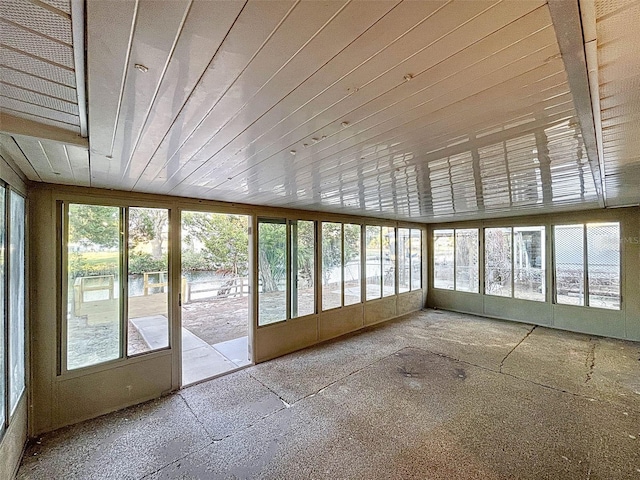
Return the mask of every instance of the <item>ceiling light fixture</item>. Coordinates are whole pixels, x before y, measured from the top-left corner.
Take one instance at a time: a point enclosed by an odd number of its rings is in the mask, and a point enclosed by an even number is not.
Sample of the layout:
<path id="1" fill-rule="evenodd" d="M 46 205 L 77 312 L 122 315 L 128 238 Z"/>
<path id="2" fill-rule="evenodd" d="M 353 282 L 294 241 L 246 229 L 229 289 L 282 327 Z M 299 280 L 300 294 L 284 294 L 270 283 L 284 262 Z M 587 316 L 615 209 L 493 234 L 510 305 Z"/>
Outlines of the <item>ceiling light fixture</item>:
<path id="1" fill-rule="evenodd" d="M 343 121 L 341 124 L 342 127 L 345 128 L 349 126 L 349 122 L 347 121 Z"/>
<path id="2" fill-rule="evenodd" d="M 405 75 L 404 76 L 403 78 L 407 81 L 409 81 L 414 78 L 414 75 L 410 73 L 409 73 Z"/>
<path id="3" fill-rule="evenodd" d="M 148 71 L 149 69 L 145 65 L 136 63 L 134 66 L 134 68 L 143 73 L 149 72 Z"/>

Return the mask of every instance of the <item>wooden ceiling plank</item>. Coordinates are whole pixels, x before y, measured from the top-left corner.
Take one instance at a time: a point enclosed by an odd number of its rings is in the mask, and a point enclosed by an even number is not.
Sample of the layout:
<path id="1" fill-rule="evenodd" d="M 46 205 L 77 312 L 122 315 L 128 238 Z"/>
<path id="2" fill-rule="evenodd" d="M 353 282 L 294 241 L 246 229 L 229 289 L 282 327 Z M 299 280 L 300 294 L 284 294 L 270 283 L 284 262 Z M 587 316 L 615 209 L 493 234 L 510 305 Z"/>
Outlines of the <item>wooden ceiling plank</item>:
<path id="1" fill-rule="evenodd" d="M 457 85 L 450 80 L 443 91 L 426 95 L 429 101 L 425 104 L 418 103 L 418 107 L 411 107 L 412 103 L 418 101 L 411 98 L 398 102 L 391 108 L 385 108 L 376 115 L 370 115 L 356 126 L 354 132 L 361 136 L 363 131 L 367 130 L 377 125 L 388 123 L 399 115 L 414 115 L 418 117 L 455 103 L 456 99 L 479 94 L 483 89 L 491 86 L 493 82 L 492 78 L 500 78 L 502 74 L 499 70 L 483 78 L 479 78 L 473 84 L 466 81 L 470 77 L 474 77 L 473 73 L 468 72 L 460 73 L 458 77 L 460 83 Z M 335 136 L 334 143 L 322 141 L 320 152 L 325 150 L 333 154 L 336 145 L 342 143 L 355 135 L 341 131 Z M 303 161 L 311 153 L 302 150 L 300 158 L 296 154 L 296 162 Z M 502 68 L 508 69 L 511 74 L 516 75 L 519 70 L 512 65 L 508 65 Z M 463 90 L 465 94 L 455 95 L 451 93 L 457 88 Z M 526 58 L 522 63 L 521 70 L 527 68 L 529 64 Z M 206 172 L 201 172 L 201 177 L 206 176 Z M 452 90 L 445 90 L 451 85 Z M 319 151 L 313 149 L 314 155 Z M 496 59 L 499 63 L 500 56 Z M 383 107 L 389 103 L 383 103 Z M 283 151 L 280 155 L 286 155 Z M 220 165 L 215 166 L 219 169 Z"/>
<path id="2" fill-rule="evenodd" d="M 0 154 L 5 158 L 11 159 L 25 175 L 30 181 L 42 181 L 40 176 L 26 157 L 13 138 L 9 135 L 0 132 Z"/>
<path id="3" fill-rule="evenodd" d="M 338 111 L 329 117 L 329 112 L 323 112 L 324 117 L 328 120 L 314 119 L 314 123 L 308 122 L 302 122 L 302 126 L 308 129 L 300 133 L 294 131 L 288 138 L 290 140 L 279 143 L 278 145 L 285 144 L 276 149 L 276 152 L 281 149 L 288 149 L 292 144 L 295 138 L 299 139 L 300 137 L 311 136 L 315 133 L 321 134 L 325 132 L 318 132 L 314 126 L 320 123 L 325 123 L 330 124 L 335 122 L 341 117 L 347 115 L 352 112 L 354 117 L 359 118 L 364 115 L 357 111 L 358 105 L 369 105 L 373 109 L 377 108 L 380 109 L 379 104 L 371 100 L 378 100 L 381 104 L 380 100 L 386 100 L 386 97 L 381 98 L 381 94 L 387 93 L 387 97 L 396 97 L 402 89 L 398 90 L 396 87 L 404 82 L 401 74 L 403 70 L 398 70 L 395 74 L 391 73 L 386 73 L 387 83 L 383 83 L 370 93 L 366 94 L 363 90 L 359 91 L 356 95 L 345 97 L 345 99 L 330 110 L 333 112 Z M 486 31 L 479 28 L 470 28 L 461 32 L 462 38 L 459 44 L 473 45 L 478 38 L 482 38 L 485 33 L 488 34 L 496 29 L 500 22 L 494 19 L 497 17 L 489 15 L 489 12 L 495 14 L 497 13 L 491 10 L 474 21 L 479 22 L 481 17 L 485 23 Z M 448 57 L 460 47 L 455 47 L 451 50 L 447 50 L 448 43 L 446 49 L 438 49 L 436 44 L 433 47 L 434 53 L 430 50 L 426 50 L 415 56 L 411 59 L 413 66 L 420 65 L 439 65 L 438 59 Z M 525 24 L 528 23 L 535 24 L 538 28 L 548 22 L 548 13 L 545 18 L 543 14 L 533 15 L 534 18 L 521 22 Z M 421 81 L 420 76 L 411 81 L 409 85 L 402 87 L 409 88 L 417 88 Z M 456 15 L 460 11 L 450 11 L 451 21 L 459 21 Z M 260 152 L 262 159 L 268 158 L 269 153 L 274 151 L 271 149 L 265 152 Z M 513 39 L 517 38 L 519 28 L 511 28 Z M 515 17 L 522 13 L 519 9 L 510 13 Z M 233 160 L 233 165 L 237 165 L 238 156 L 228 157 Z M 220 169 L 221 163 L 214 162 L 212 168 Z M 437 24 L 444 23 L 450 30 L 450 27 L 441 18 Z M 202 169 L 198 169 L 197 177 L 202 177 Z M 471 54 L 466 56 L 466 62 L 468 63 Z M 185 171 L 189 173 L 189 166 L 185 166 Z M 336 127 L 330 127 L 335 132 Z M 481 51 L 480 47 L 476 47 L 478 51 Z M 299 120 L 296 125 L 301 125 Z M 408 66 L 404 65 L 405 68 L 411 68 Z M 434 21 L 438 16 L 433 17 Z M 186 178 L 182 173 L 183 178 Z"/>

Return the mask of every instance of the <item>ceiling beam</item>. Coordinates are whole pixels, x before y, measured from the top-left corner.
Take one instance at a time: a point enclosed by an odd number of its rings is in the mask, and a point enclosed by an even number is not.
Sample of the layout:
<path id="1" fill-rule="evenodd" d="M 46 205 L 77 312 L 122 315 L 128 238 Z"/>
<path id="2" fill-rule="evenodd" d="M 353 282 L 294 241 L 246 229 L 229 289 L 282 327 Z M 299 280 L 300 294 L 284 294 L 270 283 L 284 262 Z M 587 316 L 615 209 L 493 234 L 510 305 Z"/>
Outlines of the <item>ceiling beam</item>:
<path id="1" fill-rule="evenodd" d="M 602 159 L 600 159 L 597 146 L 596 133 L 584 46 L 582 25 L 578 0 L 549 0 L 548 4 L 560 50 L 567 74 L 568 80 L 584 142 L 586 151 L 600 204 L 605 207 L 604 198 L 603 179 L 601 171 Z"/>
<path id="2" fill-rule="evenodd" d="M 73 132 L 53 126 L 43 124 L 26 119 L 0 112 L 0 132 L 5 133 L 12 136 L 17 135 L 25 136 L 52 141 L 69 145 L 74 145 L 88 149 L 88 139 L 80 136 Z"/>
<path id="3" fill-rule="evenodd" d="M 76 89 L 78 104 L 80 129 L 82 137 L 88 137 L 87 122 L 86 88 L 85 75 L 85 4 L 84 0 L 71 0 L 71 11 L 73 47 L 74 60 L 76 83 Z"/>

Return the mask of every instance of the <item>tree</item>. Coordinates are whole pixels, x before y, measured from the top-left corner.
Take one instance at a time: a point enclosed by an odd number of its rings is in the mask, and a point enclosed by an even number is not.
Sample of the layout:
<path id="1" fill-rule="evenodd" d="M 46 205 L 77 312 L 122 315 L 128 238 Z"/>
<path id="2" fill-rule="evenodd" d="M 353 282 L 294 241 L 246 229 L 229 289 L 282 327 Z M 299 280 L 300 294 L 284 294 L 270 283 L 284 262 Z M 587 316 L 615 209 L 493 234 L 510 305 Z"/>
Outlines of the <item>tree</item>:
<path id="1" fill-rule="evenodd" d="M 220 271 L 229 272 L 235 275 L 243 276 L 248 274 L 248 241 L 247 220 L 245 216 L 226 214 L 218 214 L 194 212 L 184 212 L 183 217 L 183 223 L 184 241 L 191 242 L 195 239 L 203 245 L 207 259 L 215 264 Z"/>
<path id="2" fill-rule="evenodd" d="M 485 250 L 486 254 L 485 267 L 485 273 L 488 285 L 487 288 L 489 292 L 497 292 L 502 290 L 505 286 L 509 286 L 511 281 L 511 231 L 497 228 L 485 229 Z"/>
<path id="3" fill-rule="evenodd" d="M 331 277 L 331 273 L 333 269 L 342 267 L 342 241 L 341 237 L 342 231 L 341 224 L 337 223 L 323 223 L 322 230 L 322 246 L 323 284 L 327 285 Z M 350 224 L 344 224 L 344 265 L 346 265 L 360 254 L 360 235 L 361 229 L 360 225 Z"/>
<path id="4" fill-rule="evenodd" d="M 141 243 L 149 243 L 152 249 L 151 254 L 154 260 L 162 259 L 163 253 L 162 248 L 164 232 L 168 219 L 167 209 L 143 208 L 133 207 L 129 209 L 129 240 L 131 247 Z"/>
<path id="5" fill-rule="evenodd" d="M 298 288 L 303 288 L 312 287 L 314 281 L 315 245 L 315 223 L 312 221 L 296 221 L 291 224 L 292 248 L 297 256 L 291 260 L 296 262 L 292 268 L 298 269 L 292 273 L 297 276 L 297 284 Z"/>
<path id="6" fill-rule="evenodd" d="M 279 285 L 286 275 L 286 224 L 282 223 L 272 223 L 260 222 L 258 236 L 258 253 L 259 269 L 263 293 L 279 291 Z"/>
<path id="7" fill-rule="evenodd" d="M 78 204 L 71 204 L 69 207 L 69 243 L 91 243 L 104 248 L 110 248 L 118 246 L 120 237 L 119 232 L 120 217 L 119 213 L 120 211 L 119 207 L 114 207 Z"/>

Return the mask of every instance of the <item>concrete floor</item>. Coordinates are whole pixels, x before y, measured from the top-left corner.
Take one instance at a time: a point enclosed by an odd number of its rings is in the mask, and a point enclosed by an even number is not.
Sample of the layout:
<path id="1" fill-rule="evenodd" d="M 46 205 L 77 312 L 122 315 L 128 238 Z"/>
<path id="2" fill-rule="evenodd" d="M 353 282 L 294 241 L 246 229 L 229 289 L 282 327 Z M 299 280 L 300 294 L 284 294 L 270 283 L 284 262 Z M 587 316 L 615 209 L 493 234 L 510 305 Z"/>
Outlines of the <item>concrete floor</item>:
<path id="1" fill-rule="evenodd" d="M 340 478 L 495 479 L 502 478 L 543 479 L 640 479 L 640 344 L 576 334 L 429 309 L 374 328 L 188 388 L 169 396 L 48 434 L 27 450 L 18 478 L 111 479 L 169 479 L 263 478 L 272 479 Z"/>

